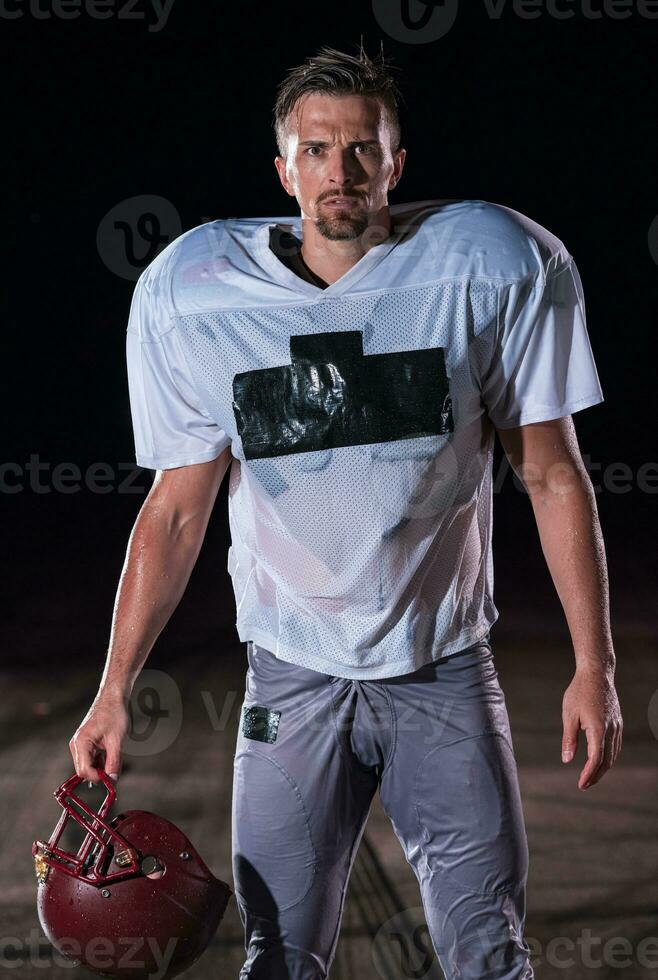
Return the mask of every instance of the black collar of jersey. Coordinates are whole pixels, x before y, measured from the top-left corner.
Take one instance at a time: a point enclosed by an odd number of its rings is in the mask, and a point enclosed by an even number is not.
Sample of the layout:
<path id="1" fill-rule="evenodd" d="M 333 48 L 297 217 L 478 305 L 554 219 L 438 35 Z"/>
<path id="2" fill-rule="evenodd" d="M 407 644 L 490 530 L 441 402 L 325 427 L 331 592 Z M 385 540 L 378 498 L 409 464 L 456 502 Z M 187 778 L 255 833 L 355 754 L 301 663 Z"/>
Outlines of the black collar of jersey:
<path id="1" fill-rule="evenodd" d="M 275 225 L 270 231 L 270 249 L 284 265 L 301 278 L 322 289 L 326 288 L 328 284 L 318 276 L 314 274 L 304 261 L 301 252 L 302 243 L 294 234 Z"/>

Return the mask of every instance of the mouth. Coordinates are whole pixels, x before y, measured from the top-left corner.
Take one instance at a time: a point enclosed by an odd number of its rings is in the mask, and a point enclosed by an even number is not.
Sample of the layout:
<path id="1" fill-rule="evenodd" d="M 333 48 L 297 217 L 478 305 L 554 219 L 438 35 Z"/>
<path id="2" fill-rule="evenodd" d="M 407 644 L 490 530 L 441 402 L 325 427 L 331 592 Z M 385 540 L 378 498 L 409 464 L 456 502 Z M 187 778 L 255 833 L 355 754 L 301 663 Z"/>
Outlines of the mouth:
<path id="1" fill-rule="evenodd" d="M 354 208 L 359 203 L 359 199 L 355 196 L 339 195 L 321 201 L 321 205 L 334 210 Z"/>

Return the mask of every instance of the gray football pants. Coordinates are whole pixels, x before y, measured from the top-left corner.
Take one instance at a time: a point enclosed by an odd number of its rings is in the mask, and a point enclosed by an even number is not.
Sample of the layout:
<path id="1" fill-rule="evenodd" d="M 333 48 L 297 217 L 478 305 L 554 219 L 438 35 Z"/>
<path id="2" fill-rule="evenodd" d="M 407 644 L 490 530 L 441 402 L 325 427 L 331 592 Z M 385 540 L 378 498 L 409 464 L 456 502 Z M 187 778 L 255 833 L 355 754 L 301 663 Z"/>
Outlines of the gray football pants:
<path id="1" fill-rule="evenodd" d="M 232 826 L 234 892 L 245 933 L 246 958 L 239 979 L 316 980 L 327 977 L 335 954 L 348 879 L 376 789 L 418 882 L 427 929 L 446 980 L 529 980 L 534 976 L 523 934 L 528 863 L 527 841 L 507 709 L 487 639 L 403 676 L 369 681 L 349 680 L 286 663 L 250 640 L 247 645 L 248 667 L 234 762 Z"/>

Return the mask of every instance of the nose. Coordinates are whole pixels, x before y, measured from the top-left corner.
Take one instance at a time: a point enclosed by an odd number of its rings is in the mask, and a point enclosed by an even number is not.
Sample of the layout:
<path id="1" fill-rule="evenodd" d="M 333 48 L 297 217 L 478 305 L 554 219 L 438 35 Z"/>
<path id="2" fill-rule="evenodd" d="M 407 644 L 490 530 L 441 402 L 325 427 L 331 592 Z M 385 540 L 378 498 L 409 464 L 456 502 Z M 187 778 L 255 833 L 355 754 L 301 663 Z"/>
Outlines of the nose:
<path id="1" fill-rule="evenodd" d="M 340 147 L 335 147 L 330 155 L 329 170 L 328 174 L 329 182 L 337 189 L 349 187 L 355 182 L 355 162 L 353 156 L 349 150 L 345 150 Z"/>

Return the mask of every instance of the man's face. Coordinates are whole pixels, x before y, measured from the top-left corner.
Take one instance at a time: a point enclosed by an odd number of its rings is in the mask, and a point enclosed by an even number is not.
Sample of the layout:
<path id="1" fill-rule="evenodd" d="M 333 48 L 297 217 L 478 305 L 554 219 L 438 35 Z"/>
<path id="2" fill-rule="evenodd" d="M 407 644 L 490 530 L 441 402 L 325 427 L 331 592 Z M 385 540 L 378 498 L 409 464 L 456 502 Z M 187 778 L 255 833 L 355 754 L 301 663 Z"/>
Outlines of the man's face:
<path id="1" fill-rule="evenodd" d="M 403 149 L 393 152 L 391 145 L 391 132 L 385 108 L 374 98 L 356 95 L 334 96 L 313 93 L 300 99 L 288 119 L 287 156 L 275 158 L 275 164 L 281 181 L 288 194 L 296 198 L 303 217 L 312 220 L 321 234 L 329 240 L 348 240 L 360 237 L 375 220 L 377 213 L 388 204 L 388 193 L 398 181 L 403 167 L 405 153 Z"/>

